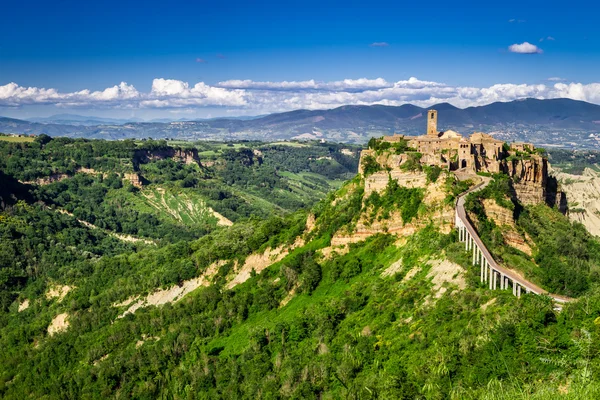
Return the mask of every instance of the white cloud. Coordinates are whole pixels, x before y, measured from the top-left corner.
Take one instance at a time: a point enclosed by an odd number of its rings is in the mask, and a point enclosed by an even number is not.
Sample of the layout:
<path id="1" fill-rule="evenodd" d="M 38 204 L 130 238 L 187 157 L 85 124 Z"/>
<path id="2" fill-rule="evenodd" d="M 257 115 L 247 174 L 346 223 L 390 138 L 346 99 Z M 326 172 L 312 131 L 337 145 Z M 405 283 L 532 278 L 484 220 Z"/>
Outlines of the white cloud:
<path id="1" fill-rule="evenodd" d="M 522 54 L 539 54 L 543 53 L 543 50 L 536 46 L 528 42 L 523 42 L 525 43 L 518 44 L 514 44 L 508 47 L 508 49 L 510 52 Z"/>
<path id="2" fill-rule="evenodd" d="M 600 104 L 600 83 L 568 83 L 556 77 L 548 79 L 549 84 L 497 84 L 487 87 L 455 86 L 411 77 L 405 80 L 389 82 L 382 78 L 370 79 L 365 78 L 323 82 L 312 80 L 301 81 L 259 82 L 248 80 L 232 80 L 221 82 L 214 86 L 201 82 L 194 84 L 178 80 L 160 78 L 154 79 L 149 92 L 139 92 L 134 86 L 124 83 L 99 91 L 84 90 L 64 93 L 52 88 L 22 87 L 13 82 L 0 87 L 0 106 L 17 107 L 37 104 L 67 107 L 130 109 L 156 108 L 176 110 L 218 107 L 226 107 L 234 113 L 264 113 L 302 109 L 321 109 L 349 105 L 369 105 L 378 104 L 395 106 L 409 103 L 426 107 L 441 102 L 447 102 L 458 107 L 465 107 L 483 105 L 498 101 L 503 102 L 526 98 L 550 99 L 563 97 Z"/>
<path id="3" fill-rule="evenodd" d="M 238 89 L 267 90 L 320 90 L 343 91 L 356 90 L 379 89 L 394 86 L 381 78 L 373 79 L 359 78 L 361 79 L 346 79 L 341 81 L 323 82 L 318 82 L 314 80 L 302 81 L 286 81 L 278 82 L 262 81 L 240 80 L 231 80 L 220 82 L 216 85 L 221 88 Z"/>
<path id="4" fill-rule="evenodd" d="M 565 79 L 558 77 L 551 77 L 546 80 L 551 81 L 552 81 L 556 82 L 565 81 Z"/>
<path id="5" fill-rule="evenodd" d="M 389 45 L 389 43 L 385 42 L 374 42 L 370 44 L 370 47 L 388 47 Z"/>
<path id="6" fill-rule="evenodd" d="M 86 89 L 81 91 L 69 93 L 60 93 L 55 89 L 50 89 L 31 87 L 26 88 L 20 86 L 13 82 L 0 87 L 0 105 L 9 106 L 18 106 L 28 104 L 60 104 L 71 105 L 69 104 L 82 105 L 96 103 L 114 104 L 132 101 L 139 98 L 140 94 L 134 87 L 124 82 L 101 91 L 91 91 Z"/>

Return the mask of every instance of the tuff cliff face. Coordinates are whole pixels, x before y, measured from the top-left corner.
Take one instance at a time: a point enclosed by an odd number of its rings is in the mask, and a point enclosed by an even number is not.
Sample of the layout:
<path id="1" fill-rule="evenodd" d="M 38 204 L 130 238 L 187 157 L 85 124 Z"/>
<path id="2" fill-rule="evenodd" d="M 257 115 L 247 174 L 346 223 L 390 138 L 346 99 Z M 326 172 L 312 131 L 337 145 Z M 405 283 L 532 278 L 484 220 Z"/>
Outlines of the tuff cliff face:
<path id="1" fill-rule="evenodd" d="M 519 232 L 516 227 L 514 218 L 513 211 L 498 205 L 495 200 L 489 199 L 484 199 L 482 202 L 487 217 L 494 221 L 495 224 L 503 228 L 501 232 L 504 239 L 507 244 L 531 256 L 532 254 L 532 249 L 524 238 Z M 478 220 L 475 216 L 470 215 L 471 220 Z"/>
<path id="2" fill-rule="evenodd" d="M 200 160 L 197 149 L 177 149 L 168 147 L 167 149 L 145 150 L 136 150 L 134 157 L 134 161 L 137 163 L 146 163 L 151 161 L 172 158 L 174 161 L 183 162 L 187 164 L 191 164 L 196 163 L 200 165 Z"/>
<path id="3" fill-rule="evenodd" d="M 509 152 L 502 153 L 503 160 L 495 161 L 495 167 L 491 167 L 484 158 L 475 156 L 476 170 L 484 172 L 498 172 L 508 175 L 511 179 L 511 184 L 514 196 L 522 205 L 533 205 L 543 203 L 556 208 L 564 214 L 567 210 L 566 196 L 562 193 L 556 179 L 549 175 L 549 164 L 547 158 L 536 153 L 532 145 L 513 145 Z M 390 175 L 402 185 L 411 187 L 410 182 L 401 182 L 405 174 L 401 167 L 405 162 L 413 161 L 409 153 L 397 154 L 390 150 L 377 151 L 370 149 L 362 151 L 359 166 L 359 174 L 364 175 L 365 162 L 370 158 L 379 166 L 380 172 L 373 173 L 366 179 L 365 186 L 366 191 L 383 189 L 387 183 L 387 179 Z M 424 165 L 431 165 L 429 159 L 423 156 L 417 161 Z M 475 175 L 475 171 L 471 171 L 471 175 Z"/>
<path id="4" fill-rule="evenodd" d="M 533 155 L 528 159 L 504 160 L 501 164 L 501 171 L 511 177 L 515 194 L 521 203 L 526 205 L 530 205 L 542 203 L 546 201 L 548 174 L 548 163 L 547 159 L 537 155 Z"/>
<path id="5" fill-rule="evenodd" d="M 551 207 L 555 207 L 564 214 L 567 210 L 567 200 L 565 195 L 561 190 L 556 179 L 549 174 L 549 165 L 547 159 L 538 155 L 531 155 L 529 158 L 512 160 L 508 159 L 501 162 L 501 171 L 511 177 L 515 196 L 523 205 L 529 205 L 545 203 Z"/>
<path id="6" fill-rule="evenodd" d="M 405 154 L 394 154 L 388 151 L 384 151 L 379 154 L 373 150 L 368 149 L 361 151 L 358 170 L 359 174 L 364 175 L 364 161 L 366 157 L 373 157 L 380 166 L 385 169 L 393 170 L 399 168 L 409 157 Z"/>

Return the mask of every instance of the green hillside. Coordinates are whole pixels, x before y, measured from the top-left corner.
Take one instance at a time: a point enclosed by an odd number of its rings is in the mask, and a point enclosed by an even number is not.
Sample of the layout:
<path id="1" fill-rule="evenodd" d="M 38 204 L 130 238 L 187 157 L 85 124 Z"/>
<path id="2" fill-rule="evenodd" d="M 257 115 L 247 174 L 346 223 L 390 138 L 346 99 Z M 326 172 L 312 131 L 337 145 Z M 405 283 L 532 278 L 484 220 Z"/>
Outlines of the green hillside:
<path id="1" fill-rule="evenodd" d="M 71 213 L 78 219 L 115 233 L 170 242 L 198 238 L 222 225 L 256 216 L 264 218 L 272 214 L 283 215 L 312 205 L 356 172 L 358 161 L 357 147 L 327 143 L 294 143 L 268 144 L 261 142 L 215 143 L 209 142 L 195 143 L 156 141 L 132 141 L 108 142 L 104 141 L 60 138 L 55 139 L 42 135 L 30 144 L 0 142 L 0 169 L 21 182 L 30 184 L 33 196 L 47 205 Z M 133 178 L 139 180 L 139 184 L 132 186 Z"/>
<path id="2" fill-rule="evenodd" d="M 470 209 L 477 217 L 482 237 L 499 258 L 517 256 L 533 265 L 531 273 L 547 289 L 563 288 L 578 299 L 558 311 L 549 297 L 526 294 L 517 299 L 510 291 L 490 290 L 479 281 L 479 270 L 451 227 L 454 197 L 470 186 L 445 173 L 423 173 L 423 185 L 408 188 L 391 181 L 377 193 L 358 175 L 310 206 L 291 206 L 316 198 L 332 181 L 331 170 L 312 171 L 305 156 L 289 161 L 284 171 L 279 151 L 263 144 L 260 164 L 254 151 L 228 149 L 213 147 L 215 163 L 210 166 L 190 165 L 173 160 L 152 161 L 139 169 L 149 182 L 134 191 L 120 179 L 79 174 L 59 182 L 31 188 L 16 181 L 20 176 L 0 175 L 12 184 L 0 194 L 7 200 L 0 215 L 1 308 L 0 325 L 0 395 L 4 398 L 159 398 L 458 399 L 587 399 L 599 397 L 600 294 L 596 279 L 598 241 L 549 207 L 525 208 L 513 226 L 517 233 L 526 232 L 534 244 L 531 258 L 517 252 L 502 235 L 502 228 L 477 205 L 503 196 L 501 180 L 470 200 Z M 238 217 L 231 226 L 214 227 L 195 238 L 161 239 L 159 246 L 125 242 L 44 205 L 52 192 L 56 203 L 83 217 L 90 208 L 97 223 L 109 220 L 120 209 L 138 212 L 128 222 L 139 231 L 149 215 L 158 219 L 157 229 L 187 227 L 192 234 L 200 226 L 217 222 L 206 215 L 206 207 Z M 240 199 L 261 213 L 247 213 L 224 204 L 229 199 Z M 191 186 L 180 184 L 190 177 L 199 181 Z M 208 186 L 219 179 L 224 183 L 217 190 Z M 92 194 L 103 200 L 97 204 L 90 201 Z M 220 198 L 213 194 L 219 191 L 229 194 Z M 571 286 L 571 282 L 585 282 L 585 286 Z M 84 198 L 96 207 L 84 207 Z"/>

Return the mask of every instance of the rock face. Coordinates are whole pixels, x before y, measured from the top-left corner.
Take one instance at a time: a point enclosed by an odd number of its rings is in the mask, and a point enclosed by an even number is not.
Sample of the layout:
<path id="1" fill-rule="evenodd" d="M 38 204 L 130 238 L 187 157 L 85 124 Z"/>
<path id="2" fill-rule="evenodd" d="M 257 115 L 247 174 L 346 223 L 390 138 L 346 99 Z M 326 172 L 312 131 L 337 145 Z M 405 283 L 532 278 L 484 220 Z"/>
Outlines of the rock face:
<path id="1" fill-rule="evenodd" d="M 486 216 L 494 221 L 495 224 L 499 226 L 507 225 L 508 226 L 514 226 L 514 221 L 513 214 L 512 210 L 502 207 L 497 204 L 495 200 L 491 199 L 483 199 L 482 202 L 485 212 Z"/>
<path id="2" fill-rule="evenodd" d="M 484 199 L 482 202 L 486 216 L 492 220 L 497 225 L 501 227 L 502 235 L 505 242 L 509 245 L 531 256 L 532 254 L 532 250 L 523 237 L 517 230 L 514 220 L 513 211 L 498 205 L 495 200 L 489 199 Z"/>
<path id="3" fill-rule="evenodd" d="M 360 152 L 359 168 L 358 172 L 362 175 L 364 174 L 363 166 L 363 162 L 366 156 L 370 156 L 374 157 L 377 162 L 382 168 L 391 170 L 399 168 L 401 164 L 405 162 L 409 157 L 405 154 L 393 154 L 389 151 L 385 151 L 379 154 L 373 150 L 368 149 Z"/>
<path id="4" fill-rule="evenodd" d="M 529 205 L 537 204 L 546 202 L 546 194 L 548 175 L 548 163 L 547 159 L 537 155 L 532 155 L 529 159 L 506 160 L 501 163 L 501 171 L 512 178 L 514 191 L 516 196 L 522 204 Z"/>
<path id="5" fill-rule="evenodd" d="M 568 212 L 568 216 L 570 220 L 582 223 L 592 235 L 600 236 L 600 173 L 599 173 L 587 167 L 582 175 L 575 175 L 553 170 L 553 172 L 565 193 L 569 201 L 570 208 Z"/>
<path id="6" fill-rule="evenodd" d="M 427 186 L 426 182 L 426 174 L 422 172 L 406 172 L 399 170 L 393 170 L 389 171 L 380 171 L 365 178 L 365 196 L 367 197 L 374 191 L 380 192 L 384 191 L 388 184 L 390 178 L 397 181 L 400 186 L 411 188 L 424 188 Z"/>
<path id="7" fill-rule="evenodd" d="M 552 207 L 556 207 L 564 214 L 567 210 L 567 200 L 565 195 L 561 190 L 556 179 L 549 175 L 549 165 L 547 159 L 538 155 L 531 155 L 528 159 L 504 160 L 501 164 L 501 171 L 511 177 L 515 196 L 523 205 L 532 205 L 541 203 L 545 203 Z"/>
<path id="8" fill-rule="evenodd" d="M 190 149 L 178 149 L 169 147 L 165 149 L 149 150 L 136 150 L 134 157 L 134 162 L 138 164 L 156 160 L 161 160 L 171 158 L 176 161 L 188 164 L 192 164 L 196 163 L 201 166 L 197 149 L 194 148 Z"/>
<path id="9" fill-rule="evenodd" d="M 129 181 L 134 187 L 138 188 L 142 188 L 143 184 L 138 173 L 125 173 L 124 175 L 125 179 Z"/>

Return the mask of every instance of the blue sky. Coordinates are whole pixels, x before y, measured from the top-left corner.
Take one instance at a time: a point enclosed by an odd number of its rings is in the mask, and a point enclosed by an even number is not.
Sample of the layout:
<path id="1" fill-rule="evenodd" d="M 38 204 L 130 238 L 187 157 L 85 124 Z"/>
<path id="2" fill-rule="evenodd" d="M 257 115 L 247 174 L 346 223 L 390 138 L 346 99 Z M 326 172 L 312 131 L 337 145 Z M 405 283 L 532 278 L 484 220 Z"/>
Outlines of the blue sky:
<path id="1" fill-rule="evenodd" d="M 600 7 L 590 1 L 562 3 L 535 1 L 504 1 L 482 6 L 480 2 L 365 2 L 349 1 L 197 2 L 109 1 L 92 3 L 77 1 L 34 2 L 12 1 L 3 6 L 3 33 L 0 37 L 0 115 L 22 117 L 70 112 L 90 115 L 139 116 L 143 118 L 256 114 L 295 108 L 326 108 L 342 104 L 375 104 L 425 103 L 445 99 L 461 107 L 496 100 L 504 101 L 524 95 L 543 97 L 566 96 L 600 103 L 598 90 L 600 57 L 600 30 L 596 28 Z M 388 84 L 332 91 L 328 88 L 307 90 L 302 84 L 288 89 L 271 85 L 268 90 L 253 82 L 334 82 L 383 78 Z M 413 77 L 418 79 L 411 84 L 399 83 L 396 87 L 413 90 L 393 91 L 388 87 Z M 126 81 L 128 95 L 121 90 L 102 92 Z M 358 91 L 377 91 L 385 88 L 386 93 L 351 96 Z M 497 84 L 514 86 L 501 87 L 500 95 L 487 93 Z M 532 54 L 510 52 L 510 45 L 530 45 L 512 48 Z M 461 88 L 479 88 L 479 95 L 469 90 L 461 92 Z M 228 82 L 250 80 L 241 87 Z M 201 81 L 202 87 L 188 90 Z M 440 95 L 440 84 L 447 88 Z"/>

